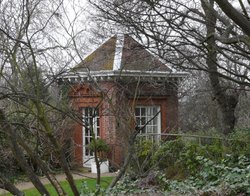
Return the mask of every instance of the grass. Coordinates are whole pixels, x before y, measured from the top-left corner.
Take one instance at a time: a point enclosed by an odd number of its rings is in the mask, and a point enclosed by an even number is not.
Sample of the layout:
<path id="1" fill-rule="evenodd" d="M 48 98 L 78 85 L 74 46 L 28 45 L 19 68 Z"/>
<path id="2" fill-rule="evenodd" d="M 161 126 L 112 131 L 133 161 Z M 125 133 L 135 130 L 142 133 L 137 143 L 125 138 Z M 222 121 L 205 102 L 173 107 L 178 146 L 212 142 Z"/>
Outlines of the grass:
<path id="1" fill-rule="evenodd" d="M 84 182 L 86 182 L 87 186 L 88 186 L 89 190 L 95 190 L 96 186 L 96 180 L 94 179 L 79 179 L 81 180 L 76 180 L 76 185 L 79 191 L 81 190 L 81 187 Z M 106 189 L 111 182 L 113 178 L 114 177 L 102 177 L 101 180 L 101 187 Z M 30 189 L 24 190 L 23 191 L 25 194 L 25 196 L 38 196 L 40 195 L 38 191 L 34 188 Z M 69 196 L 73 196 L 73 194 L 67 181 L 63 181 L 61 182 L 60 182 L 62 186 L 66 193 L 68 193 Z M 45 186 L 49 192 L 51 196 L 57 196 L 57 194 L 55 190 L 51 184 L 50 184 L 45 185 Z M 10 194 L 3 194 L 8 196 L 12 194 Z"/>

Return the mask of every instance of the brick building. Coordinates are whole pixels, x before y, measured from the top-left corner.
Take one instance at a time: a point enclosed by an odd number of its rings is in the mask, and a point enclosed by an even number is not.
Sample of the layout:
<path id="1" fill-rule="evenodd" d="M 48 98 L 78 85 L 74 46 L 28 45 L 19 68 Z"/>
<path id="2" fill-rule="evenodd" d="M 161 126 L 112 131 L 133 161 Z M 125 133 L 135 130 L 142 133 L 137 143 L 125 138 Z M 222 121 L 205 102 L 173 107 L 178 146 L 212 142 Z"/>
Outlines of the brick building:
<path id="1" fill-rule="evenodd" d="M 178 127 L 178 108 L 177 89 L 178 81 L 186 74 L 181 72 L 175 72 L 168 67 L 136 41 L 128 35 L 115 35 L 109 39 L 74 68 L 72 72 L 64 77 L 64 81 L 71 83 L 70 98 L 74 106 L 83 116 L 83 123 L 76 124 L 74 130 L 75 154 L 75 160 L 80 164 L 88 167 L 90 163 L 90 159 L 93 155 L 87 147 L 92 137 L 88 128 L 88 123 L 91 120 L 96 137 L 104 138 L 110 147 L 109 159 L 112 165 L 119 167 L 126 153 L 126 148 L 129 135 L 134 131 L 135 126 L 141 126 L 150 121 L 141 132 L 142 137 L 155 141 L 161 139 L 160 134 L 168 132 Z"/>

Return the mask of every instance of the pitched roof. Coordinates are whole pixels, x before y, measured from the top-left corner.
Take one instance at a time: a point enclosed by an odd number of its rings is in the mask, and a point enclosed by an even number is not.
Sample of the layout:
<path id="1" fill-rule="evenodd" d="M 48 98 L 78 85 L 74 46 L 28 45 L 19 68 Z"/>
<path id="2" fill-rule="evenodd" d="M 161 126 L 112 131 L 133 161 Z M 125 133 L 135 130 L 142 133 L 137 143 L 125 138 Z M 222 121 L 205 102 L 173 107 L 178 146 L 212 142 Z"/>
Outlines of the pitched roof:
<path id="1" fill-rule="evenodd" d="M 140 44 L 129 35 L 115 35 L 109 39 L 103 44 L 93 52 L 84 59 L 81 63 L 74 67 L 74 70 L 79 72 L 96 71 L 109 71 L 113 70 L 113 71 L 117 70 L 124 71 L 152 71 L 171 72 L 172 70 L 163 63 L 156 57 L 148 51 Z"/>

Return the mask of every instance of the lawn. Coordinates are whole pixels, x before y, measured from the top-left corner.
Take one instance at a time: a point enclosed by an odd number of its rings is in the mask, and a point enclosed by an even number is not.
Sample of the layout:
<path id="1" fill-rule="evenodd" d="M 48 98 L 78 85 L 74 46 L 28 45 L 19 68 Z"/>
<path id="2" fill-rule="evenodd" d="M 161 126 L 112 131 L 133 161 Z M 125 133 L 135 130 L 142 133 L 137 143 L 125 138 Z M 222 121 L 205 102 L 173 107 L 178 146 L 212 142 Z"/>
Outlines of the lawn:
<path id="1" fill-rule="evenodd" d="M 86 182 L 89 189 L 91 190 L 95 190 L 96 184 L 96 180 L 94 179 L 80 179 L 75 181 L 77 186 L 78 190 L 80 190 L 83 183 Z M 113 178 L 114 177 L 102 177 L 101 180 L 101 187 L 106 189 L 111 182 Z M 40 195 L 38 191 L 34 188 L 30 189 L 24 190 L 25 196 L 38 196 Z M 73 196 L 73 193 L 72 193 L 69 185 L 67 181 L 62 181 L 61 184 L 65 191 L 69 196 Z M 57 194 L 55 190 L 51 184 L 50 184 L 45 185 L 45 186 L 49 192 L 51 196 L 57 196 Z M 6 195 L 12 195 L 10 194 L 3 194 Z"/>

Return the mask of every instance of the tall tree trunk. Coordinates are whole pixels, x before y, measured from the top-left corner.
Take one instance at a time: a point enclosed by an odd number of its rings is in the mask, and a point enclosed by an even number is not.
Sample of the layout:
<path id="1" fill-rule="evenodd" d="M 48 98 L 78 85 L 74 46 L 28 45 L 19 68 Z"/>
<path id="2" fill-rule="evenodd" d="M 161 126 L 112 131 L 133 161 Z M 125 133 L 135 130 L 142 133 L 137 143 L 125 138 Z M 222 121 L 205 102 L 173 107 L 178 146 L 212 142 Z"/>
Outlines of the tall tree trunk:
<path id="1" fill-rule="evenodd" d="M 40 159 L 38 155 L 34 153 L 26 143 L 21 139 L 22 140 L 18 140 L 19 143 L 23 148 L 36 163 L 45 175 L 55 189 L 59 196 L 62 196 L 67 195 L 60 184 L 56 178 L 49 170 L 49 169 L 45 163 Z"/>
<path id="2" fill-rule="evenodd" d="M 70 171 L 68 164 L 66 160 L 65 153 L 62 148 L 60 151 L 60 162 L 62 163 L 60 163 L 65 173 L 67 181 L 68 181 L 74 195 L 74 196 L 78 196 L 80 195 L 78 190 L 75 184 L 74 179 Z"/>
<path id="3" fill-rule="evenodd" d="M 64 149 L 59 143 L 56 139 L 53 134 L 53 130 L 45 113 L 43 105 L 35 100 L 33 100 L 33 102 L 35 105 L 37 110 L 39 121 L 44 128 L 45 131 L 47 136 L 51 143 L 54 147 L 55 148 L 55 152 L 59 155 L 60 163 L 61 166 L 66 176 L 66 178 L 74 195 L 77 196 L 79 196 L 80 195 L 75 184 L 74 179 L 70 171 L 65 155 Z"/>
<path id="4" fill-rule="evenodd" d="M 222 132 L 226 135 L 232 132 L 234 128 L 236 120 L 235 115 L 235 109 L 237 105 L 238 101 L 238 94 L 235 94 L 231 95 L 227 94 L 226 89 L 221 86 L 218 71 L 218 69 L 217 62 L 218 64 L 217 57 L 216 42 L 214 34 L 215 34 L 215 30 L 216 22 L 217 19 L 215 15 L 211 9 L 204 2 L 204 0 L 201 0 L 203 9 L 204 9 L 206 21 L 207 35 L 207 52 L 208 50 L 206 62 L 208 67 L 208 72 L 212 88 L 213 94 L 217 102 L 220 109 L 222 118 L 221 119 Z M 215 6 L 214 5 L 214 0 L 209 0 L 211 7 Z"/>
<path id="5" fill-rule="evenodd" d="M 78 190 L 75 184 L 74 179 L 71 173 L 65 156 L 65 152 L 63 147 L 61 147 L 53 135 L 48 132 L 47 135 L 51 142 L 55 148 L 55 152 L 59 155 L 60 163 L 61 166 L 66 176 L 66 180 L 67 180 L 74 195 L 74 196 L 78 196 L 80 195 Z"/>
<path id="6" fill-rule="evenodd" d="M 20 166 L 25 172 L 33 184 L 40 193 L 42 195 L 50 195 L 46 188 L 45 187 L 37 176 L 32 170 L 26 161 L 23 151 L 20 148 L 17 141 L 18 139 L 15 130 L 13 130 L 10 124 L 6 120 L 4 112 L 0 109 L 0 126 L 4 129 L 7 134 L 8 140 L 9 140 L 11 149 Z"/>
<path id="7" fill-rule="evenodd" d="M 0 174 L 0 188 L 1 188 L 8 191 L 12 194 L 18 196 L 24 196 L 24 193 L 18 189 L 15 185 L 10 182 L 10 181 Z"/>
<path id="8" fill-rule="evenodd" d="M 92 136 L 92 137 L 94 144 L 94 160 L 96 164 L 97 173 L 96 184 L 99 185 L 100 185 L 101 177 L 101 168 L 100 170 L 101 163 L 100 158 L 99 160 L 98 155 L 96 147 L 96 140 L 95 135 L 93 129 L 93 127 L 91 128 L 93 133 Z M 93 126 L 92 124 L 91 126 Z"/>

